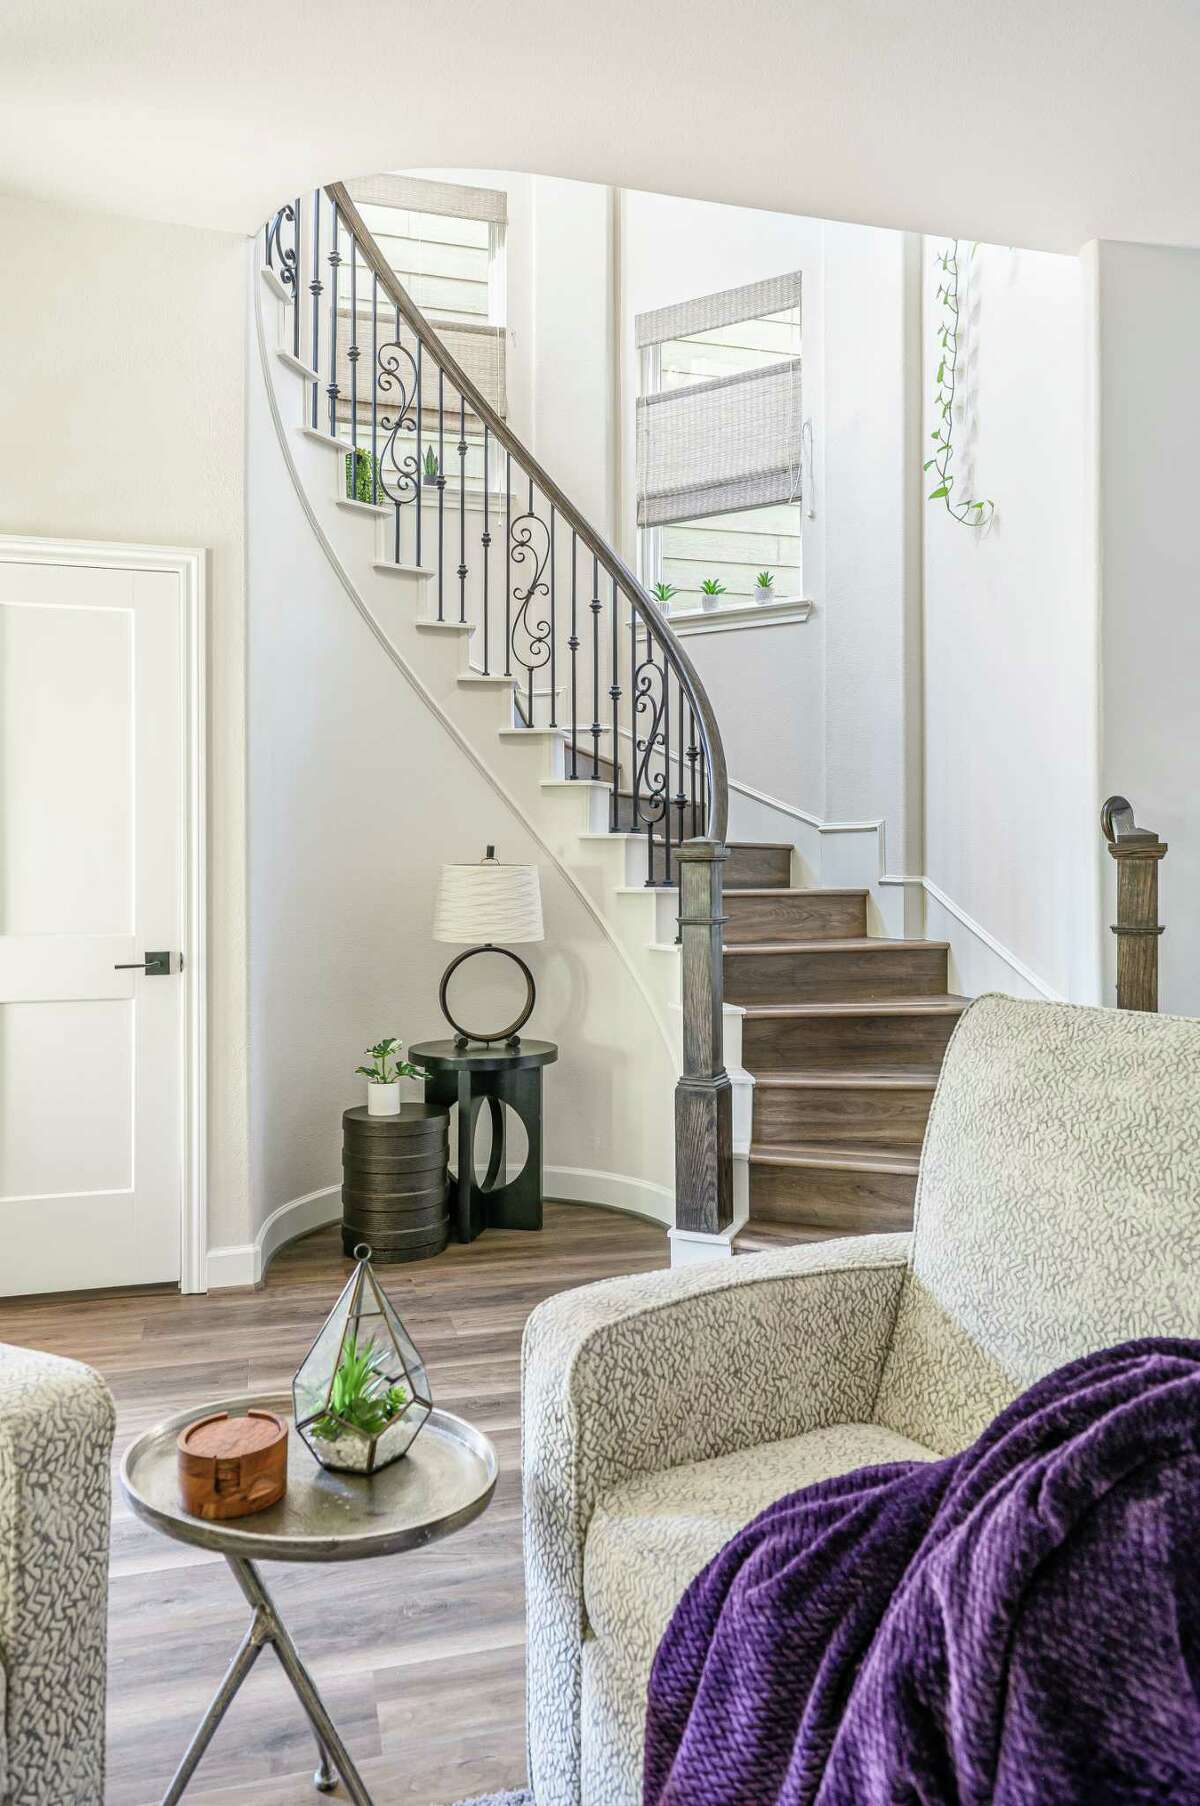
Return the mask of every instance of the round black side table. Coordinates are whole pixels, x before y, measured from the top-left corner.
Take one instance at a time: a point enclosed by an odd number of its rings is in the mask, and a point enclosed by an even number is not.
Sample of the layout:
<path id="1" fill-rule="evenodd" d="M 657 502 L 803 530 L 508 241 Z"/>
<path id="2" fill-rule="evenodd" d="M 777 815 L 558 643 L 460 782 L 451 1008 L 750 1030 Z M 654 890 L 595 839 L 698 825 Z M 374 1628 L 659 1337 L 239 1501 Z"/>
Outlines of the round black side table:
<path id="1" fill-rule="evenodd" d="M 434 1257 L 445 1249 L 450 1236 L 448 1151 L 449 1113 L 446 1107 L 427 1102 L 402 1104 L 398 1115 L 372 1115 L 363 1107 L 348 1109 L 343 1116 L 342 1251 L 350 1257 L 359 1243 L 368 1243 L 378 1264 L 414 1261 Z"/>
<path id="2" fill-rule="evenodd" d="M 457 1129 L 457 1172 L 452 1177 L 451 1230 L 457 1241 L 472 1242 L 486 1227 L 541 1230 L 543 1217 L 542 1069 L 559 1058 L 556 1043 L 523 1039 L 517 1047 L 478 1044 L 460 1048 L 448 1039 L 411 1045 L 407 1057 L 426 1071 L 425 1096 L 427 1104 L 459 1105 Z M 508 1105 L 523 1122 L 529 1149 L 523 1169 L 512 1181 L 506 1181 L 503 1105 Z M 492 1140 L 489 1162 L 482 1184 L 475 1178 L 474 1139 L 477 1114 L 486 1101 L 491 1118 Z"/>

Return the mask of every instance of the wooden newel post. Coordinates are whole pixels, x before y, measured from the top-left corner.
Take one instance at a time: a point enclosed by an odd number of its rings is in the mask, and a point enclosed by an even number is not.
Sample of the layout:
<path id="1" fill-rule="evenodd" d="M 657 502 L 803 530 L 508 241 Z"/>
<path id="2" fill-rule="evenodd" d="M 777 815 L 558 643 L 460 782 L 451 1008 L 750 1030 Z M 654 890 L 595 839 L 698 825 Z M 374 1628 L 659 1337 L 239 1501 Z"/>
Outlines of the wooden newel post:
<path id="1" fill-rule="evenodd" d="M 1158 864 L 1169 849 L 1153 832 L 1137 828 L 1131 805 L 1124 797 L 1112 796 L 1104 803 L 1101 821 L 1117 871 L 1117 920 L 1111 930 L 1117 937 L 1117 1008 L 1153 1012 L 1158 1010 L 1158 940 L 1164 931 L 1158 920 Z"/>
<path id="2" fill-rule="evenodd" d="M 684 843 L 675 852 L 679 873 L 683 1040 L 683 1070 L 675 1092 L 675 1146 L 676 1228 L 715 1234 L 729 1227 L 733 1214 L 732 1157 L 732 1086 L 723 1061 L 723 870 L 729 851 L 722 844 L 697 840 Z"/>

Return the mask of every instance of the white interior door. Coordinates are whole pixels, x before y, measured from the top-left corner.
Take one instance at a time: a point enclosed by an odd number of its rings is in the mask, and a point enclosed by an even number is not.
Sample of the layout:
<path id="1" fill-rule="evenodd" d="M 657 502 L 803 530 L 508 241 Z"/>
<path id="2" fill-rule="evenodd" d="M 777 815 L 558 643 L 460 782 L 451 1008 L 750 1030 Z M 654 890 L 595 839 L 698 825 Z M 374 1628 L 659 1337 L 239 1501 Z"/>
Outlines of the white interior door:
<path id="1" fill-rule="evenodd" d="M 179 572 L 0 557 L 0 1295 L 178 1280 L 185 1181 L 185 995 L 181 967 L 185 933 L 187 639 L 184 588 Z M 152 952 L 171 956 L 165 976 L 135 969 Z"/>

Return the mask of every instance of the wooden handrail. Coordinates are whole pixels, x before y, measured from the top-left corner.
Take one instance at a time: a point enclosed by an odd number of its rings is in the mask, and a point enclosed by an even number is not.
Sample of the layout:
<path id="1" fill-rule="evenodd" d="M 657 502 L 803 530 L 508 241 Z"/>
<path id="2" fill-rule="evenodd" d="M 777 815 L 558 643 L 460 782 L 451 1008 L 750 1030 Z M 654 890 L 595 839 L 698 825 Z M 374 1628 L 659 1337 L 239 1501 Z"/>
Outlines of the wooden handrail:
<path id="1" fill-rule="evenodd" d="M 1158 867 L 1169 848 L 1154 832 L 1137 827 L 1131 804 L 1121 795 L 1110 796 L 1102 807 L 1101 822 L 1110 854 L 1117 866 L 1117 920 L 1111 927 L 1117 939 L 1117 1007 L 1123 1009 L 1152 1012 L 1158 1010 L 1158 942 L 1164 930 L 1158 919 Z"/>

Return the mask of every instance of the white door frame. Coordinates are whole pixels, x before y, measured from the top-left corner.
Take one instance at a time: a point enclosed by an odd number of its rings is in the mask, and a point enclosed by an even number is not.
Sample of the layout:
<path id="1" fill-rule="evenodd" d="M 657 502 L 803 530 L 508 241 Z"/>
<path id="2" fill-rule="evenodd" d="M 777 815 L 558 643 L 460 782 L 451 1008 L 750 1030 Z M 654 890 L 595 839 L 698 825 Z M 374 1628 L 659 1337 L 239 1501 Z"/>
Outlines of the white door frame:
<path id="1" fill-rule="evenodd" d="M 152 571 L 178 575 L 183 606 L 182 783 L 181 807 L 185 820 L 179 890 L 183 901 L 183 1099 L 183 1164 L 180 1289 L 184 1294 L 207 1291 L 207 920 L 206 775 L 207 552 L 199 549 L 19 536 L 0 534 L 0 563 L 40 564 Z"/>

